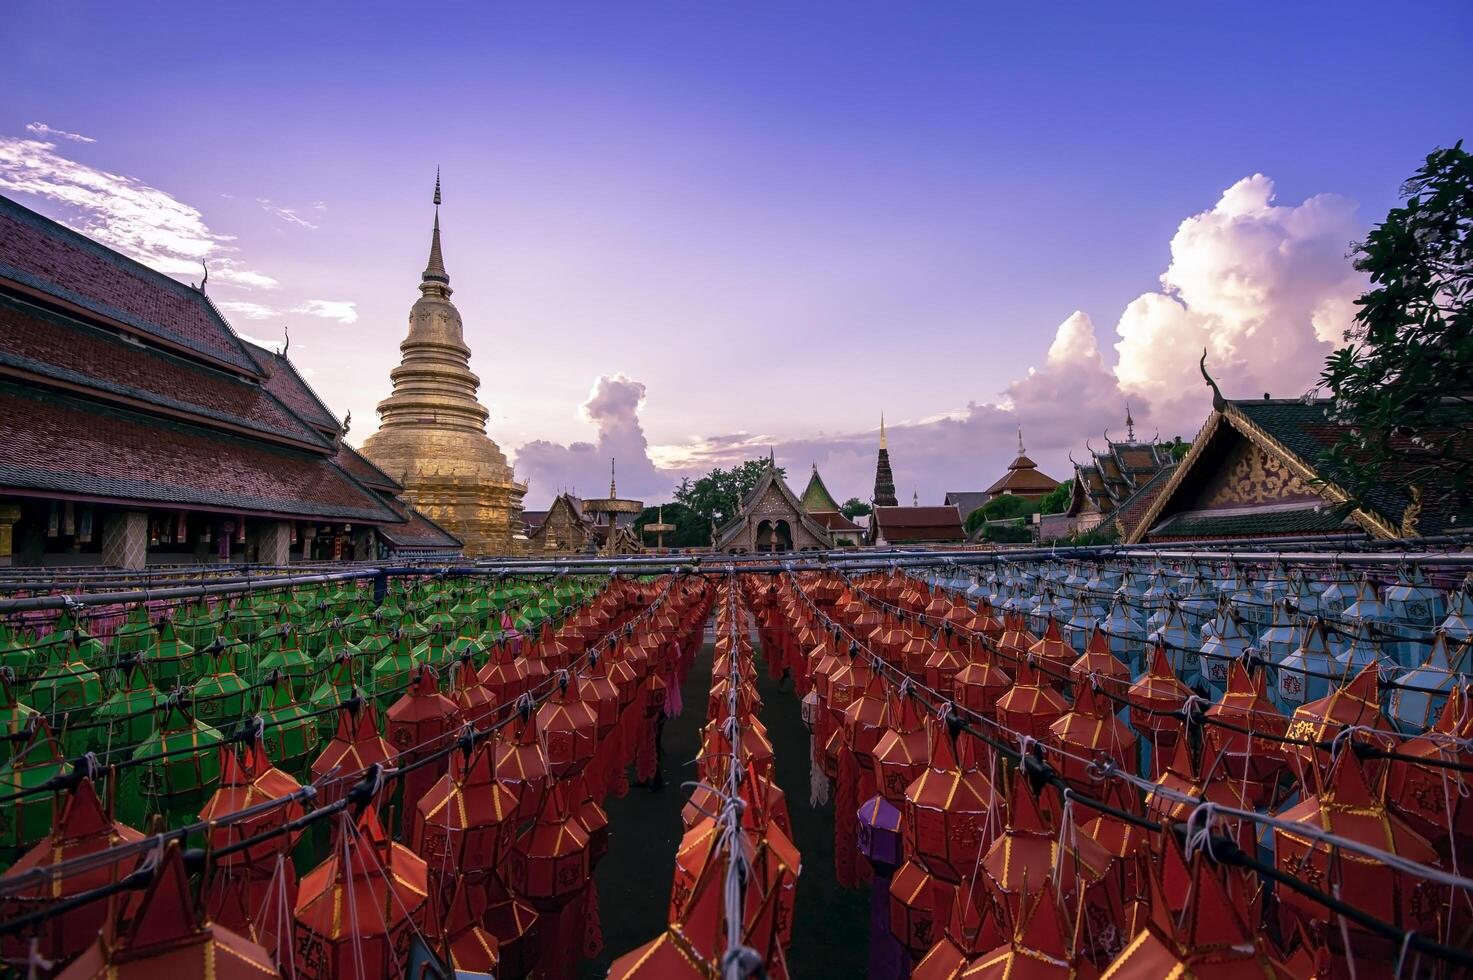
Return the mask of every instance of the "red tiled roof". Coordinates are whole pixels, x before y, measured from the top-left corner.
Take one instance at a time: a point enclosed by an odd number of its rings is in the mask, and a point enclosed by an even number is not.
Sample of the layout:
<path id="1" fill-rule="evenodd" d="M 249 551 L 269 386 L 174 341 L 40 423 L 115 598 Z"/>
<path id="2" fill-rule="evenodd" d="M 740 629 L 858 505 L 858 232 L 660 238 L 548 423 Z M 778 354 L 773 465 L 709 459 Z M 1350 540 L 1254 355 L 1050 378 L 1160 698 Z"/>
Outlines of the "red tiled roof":
<path id="1" fill-rule="evenodd" d="M 0 370 L 6 368 L 42 376 L 64 385 L 81 385 L 98 392 L 101 397 L 122 397 L 323 448 L 328 443 L 262 386 L 235 376 L 167 353 L 128 342 L 108 332 L 0 294 Z"/>
<path id="2" fill-rule="evenodd" d="M 961 522 L 957 507 L 949 505 L 937 506 L 891 507 L 874 508 L 874 519 L 887 528 L 896 527 L 927 527 L 956 525 L 960 528 Z"/>
<path id="3" fill-rule="evenodd" d="M 954 506 L 921 506 L 917 507 L 879 507 L 874 509 L 871 519 L 871 527 L 874 533 L 891 543 L 932 541 L 936 542 L 965 540 L 965 535 L 958 509 Z"/>
<path id="4" fill-rule="evenodd" d="M 243 342 L 248 351 L 267 377 L 265 387 L 301 418 L 305 422 L 329 433 L 337 433 L 342 428 L 338 421 L 301 376 L 289 359 L 250 342 Z"/>
<path id="5" fill-rule="evenodd" d="M 549 511 L 528 511 L 524 510 L 522 514 L 522 522 L 525 529 L 530 530 L 539 527 L 545 520 L 548 515 Z"/>
<path id="6" fill-rule="evenodd" d="M 29 388 L 0 383 L 0 444 L 7 449 L 0 457 L 0 486 L 21 491 L 36 491 L 169 506 L 198 507 L 288 516 L 322 517 L 379 522 L 398 520 L 398 516 L 375 495 L 352 480 L 327 457 L 227 435 L 220 432 Z"/>
<path id="7" fill-rule="evenodd" d="M 988 494 L 995 497 L 1007 492 L 1044 493 L 1053 490 L 1058 483 L 1035 469 L 1020 468 L 1010 470 L 987 490 Z"/>
<path id="8" fill-rule="evenodd" d="M 829 531 L 859 531 L 860 527 L 839 511 L 812 511 L 809 516 Z"/>
<path id="9" fill-rule="evenodd" d="M 419 511 L 397 500 L 391 500 L 391 507 L 406 520 L 401 524 L 387 524 L 379 527 L 379 533 L 392 544 L 401 549 L 415 549 L 458 550 L 464 545 L 461 541 Z"/>
<path id="10" fill-rule="evenodd" d="M 51 298 L 126 325 L 155 338 L 255 376 L 260 371 L 239 340 L 203 293 L 134 261 L 0 195 L 0 276 Z"/>
<path id="11" fill-rule="evenodd" d="M 366 458 L 346 443 L 339 443 L 334 462 L 358 481 L 374 489 L 396 494 L 402 491 L 403 487 Z"/>

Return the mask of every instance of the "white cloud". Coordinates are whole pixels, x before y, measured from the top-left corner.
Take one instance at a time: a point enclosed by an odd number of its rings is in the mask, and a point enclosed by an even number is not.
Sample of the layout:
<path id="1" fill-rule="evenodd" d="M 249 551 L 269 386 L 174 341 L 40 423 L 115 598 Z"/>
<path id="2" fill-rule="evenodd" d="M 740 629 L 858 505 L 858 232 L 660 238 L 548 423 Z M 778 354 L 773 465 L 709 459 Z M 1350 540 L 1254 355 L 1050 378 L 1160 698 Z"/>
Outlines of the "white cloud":
<path id="1" fill-rule="evenodd" d="M 343 324 L 353 324 L 359 319 L 355 301 L 337 301 L 312 299 L 294 308 L 291 312 L 309 315 L 327 319 L 335 320 Z"/>
<path id="2" fill-rule="evenodd" d="M 232 237 L 211 231 L 199 210 L 136 178 L 109 172 L 70 160 L 56 152 L 55 143 L 0 136 L 0 189 L 9 193 L 33 195 L 62 206 L 62 220 L 84 234 L 114 248 L 163 273 L 200 279 L 202 262 L 210 261 L 210 282 L 252 288 L 274 288 L 277 280 L 246 266 L 233 256 Z"/>
<path id="3" fill-rule="evenodd" d="M 1144 294 L 1129 304 L 1119 320 L 1116 373 L 1122 390 L 1146 398 L 1159 413 L 1204 405 L 1204 388 L 1192 379 L 1203 350 L 1207 349 L 1209 369 L 1229 396 L 1247 397 L 1267 392 L 1286 398 L 1301 394 L 1313 384 L 1327 354 L 1340 342 L 1354 315 L 1353 301 L 1365 289 L 1365 281 L 1345 256 L 1361 230 L 1354 220 L 1355 203 L 1333 194 L 1316 195 L 1295 206 L 1275 205 L 1273 180 L 1258 173 L 1232 185 L 1213 208 L 1183 220 L 1171 242 L 1171 263 L 1161 277 L 1162 291 Z"/>
<path id="4" fill-rule="evenodd" d="M 307 220 L 299 215 L 295 209 L 278 205 L 266 198 L 257 198 L 256 202 L 268 213 L 273 215 L 288 223 L 313 230 L 317 229 L 318 225 Z"/>
<path id="5" fill-rule="evenodd" d="M 24 127 L 27 131 L 41 137 L 53 137 L 81 143 L 96 143 L 96 139 L 79 134 L 53 128 L 43 122 L 31 122 Z"/>
<path id="6" fill-rule="evenodd" d="M 236 335 L 242 340 L 273 351 L 279 350 L 284 344 L 284 338 L 263 338 L 250 335 L 237 330 Z"/>
<path id="7" fill-rule="evenodd" d="M 648 443 L 638 416 L 647 392 L 644 384 L 620 374 L 598 378 L 581 410 L 583 419 L 597 426 L 597 442 L 575 442 L 565 445 L 539 439 L 524 445 L 516 452 L 515 463 L 519 478 L 529 479 L 532 498 L 546 503 L 558 492 L 577 488 L 583 496 L 603 495 L 611 457 L 617 460 L 619 495 L 651 500 L 669 494 L 675 476 L 656 467 L 650 457 Z"/>
<path id="8" fill-rule="evenodd" d="M 227 315 L 253 320 L 260 320 L 269 319 L 280 315 L 280 311 L 272 307 L 261 304 L 245 301 L 219 300 L 214 303 L 217 309 Z"/>

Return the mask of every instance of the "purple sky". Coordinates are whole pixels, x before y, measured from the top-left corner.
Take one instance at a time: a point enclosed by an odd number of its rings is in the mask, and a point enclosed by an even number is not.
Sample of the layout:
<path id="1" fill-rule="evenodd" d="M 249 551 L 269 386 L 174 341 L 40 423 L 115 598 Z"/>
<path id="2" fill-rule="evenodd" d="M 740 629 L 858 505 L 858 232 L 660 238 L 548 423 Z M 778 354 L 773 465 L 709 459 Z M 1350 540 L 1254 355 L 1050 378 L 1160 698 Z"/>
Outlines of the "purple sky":
<path id="1" fill-rule="evenodd" d="M 1022 5 L 849 3 L 327 4 L 57 4 L 19 0 L 6 5 L 6 58 L 0 62 L 0 191 L 191 281 L 201 257 L 211 257 L 211 294 L 240 333 L 277 344 L 289 324 L 292 356 L 335 411 L 353 410 L 352 442 L 371 431 L 427 250 L 433 169 L 443 167 L 445 255 L 495 436 L 532 484 L 529 506 L 565 487 L 601 493 L 610 453 L 620 456 L 621 490 L 658 499 L 681 473 L 774 449 L 799 482 L 815 460 L 837 496 L 869 496 L 878 413 L 885 411 L 900 495 L 937 503 L 945 490 L 985 488 L 1013 455 L 1020 423 L 1031 455 L 1055 478 L 1131 406 L 1145 434 L 1193 435 L 1207 407 L 1193 364 L 1204 343 L 1228 394 L 1302 393 L 1349 319 L 1360 284 L 1344 256 L 1428 150 L 1468 135 L 1473 108 L 1473 9 L 1464 3 Z"/>

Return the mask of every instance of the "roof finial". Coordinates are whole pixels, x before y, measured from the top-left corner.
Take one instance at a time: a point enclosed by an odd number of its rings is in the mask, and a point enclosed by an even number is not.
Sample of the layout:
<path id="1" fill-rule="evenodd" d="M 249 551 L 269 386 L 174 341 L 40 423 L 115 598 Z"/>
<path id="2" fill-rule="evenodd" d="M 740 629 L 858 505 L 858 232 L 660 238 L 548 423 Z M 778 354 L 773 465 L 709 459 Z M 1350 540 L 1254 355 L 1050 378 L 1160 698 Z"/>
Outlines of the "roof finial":
<path id="1" fill-rule="evenodd" d="M 346 436 L 351 427 L 352 416 L 351 409 L 349 409 L 344 418 L 342 426 L 343 435 Z"/>
<path id="2" fill-rule="evenodd" d="M 611 479 L 609 495 L 610 499 L 616 499 L 617 497 L 615 478 L 615 458 L 611 457 Z"/>
<path id="3" fill-rule="evenodd" d="M 918 495 L 918 489 L 913 487 L 913 506 L 919 506 Z"/>
<path id="4" fill-rule="evenodd" d="M 199 290 L 202 294 L 205 293 L 209 274 L 207 262 L 203 258 L 201 262 L 203 269 L 203 277 L 199 285 Z"/>
<path id="5" fill-rule="evenodd" d="M 285 340 L 284 344 L 279 353 L 283 357 L 286 355 L 290 345 L 290 338 L 289 325 L 285 325 L 283 329 Z"/>
<path id="6" fill-rule="evenodd" d="M 884 450 L 888 449 L 886 430 L 883 411 L 882 410 L 880 424 L 879 449 Z"/>
<path id="7" fill-rule="evenodd" d="M 773 447 L 770 444 L 769 449 L 769 466 L 775 470 L 775 455 Z"/>
<path id="8" fill-rule="evenodd" d="M 1019 425 L 1017 430 L 1018 438 L 1018 455 L 1021 456 L 1025 455 L 1025 449 L 1021 425 Z"/>
<path id="9" fill-rule="evenodd" d="M 1131 443 L 1135 443 L 1135 437 L 1134 422 L 1131 413 L 1128 401 L 1126 402 L 1127 416 L 1126 414 L 1127 433 L 1127 441 Z"/>
<path id="10" fill-rule="evenodd" d="M 1225 410 L 1226 402 L 1217 384 L 1205 368 L 1208 350 L 1204 347 L 1203 353 L 1199 363 L 1199 368 L 1206 383 L 1213 391 L 1213 406 L 1215 410 L 1220 411 Z"/>
<path id="11" fill-rule="evenodd" d="M 435 209 L 431 248 L 428 263 L 421 278 L 423 282 L 440 284 L 448 294 L 448 274 L 445 269 L 442 255 L 438 208 L 442 200 L 439 168 L 438 166 L 433 200 Z"/>

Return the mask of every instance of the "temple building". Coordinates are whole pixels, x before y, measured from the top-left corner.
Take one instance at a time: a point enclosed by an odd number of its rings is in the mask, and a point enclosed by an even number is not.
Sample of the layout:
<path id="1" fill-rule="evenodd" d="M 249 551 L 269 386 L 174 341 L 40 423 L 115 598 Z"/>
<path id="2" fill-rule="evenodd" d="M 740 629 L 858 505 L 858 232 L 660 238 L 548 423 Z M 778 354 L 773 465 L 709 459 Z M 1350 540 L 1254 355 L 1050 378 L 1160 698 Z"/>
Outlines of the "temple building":
<path id="1" fill-rule="evenodd" d="M 279 565 L 302 560 L 339 560 L 459 553 L 461 542 L 398 498 L 402 487 L 342 442 L 345 430 L 286 357 L 245 342 L 231 329 L 204 291 L 163 275 L 4 197 L 0 197 L 0 556 L 0 565 L 102 565 L 128 568 L 215 560 Z"/>
<path id="2" fill-rule="evenodd" d="M 1329 417 L 1330 399 L 1225 399 L 1203 367 L 1203 374 L 1213 391 L 1213 410 L 1187 452 L 1137 522 L 1123 536 L 1127 543 L 1313 536 L 1362 533 L 1373 538 L 1405 538 L 1437 534 L 1455 529 L 1453 515 L 1427 507 L 1405 489 L 1388 484 L 1374 489 L 1361 506 L 1352 506 L 1348 493 L 1317 471 L 1319 455 L 1338 440 L 1346 429 Z"/>
<path id="3" fill-rule="evenodd" d="M 469 368 L 470 350 L 464 341 L 461 316 L 450 300 L 451 290 L 442 255 L 439 216 L 441 194 L 438 174 L 434 195 L 435 215 L 429 258 L 420 285 L 421 296 L 410 309 L 408 335 L 401 345 L 402 363 L 390 373 L 393 392 L 377 406 L 381 426 L 362 446 L 362 453 L 402 485 L 407 499 L 462 540 L 470 556 L 513 554 L 527 550 L 520 513 L 527 485 L 517 482 L 502 450 L 485 432 L 488 411 L 476 400 L 480 380 Z"/>
<path id="4" fill-rule="evenodd" d="M 1059 486 L 1058 482 L 1039 471 L 1035 462 L 1026 456 L 1021 427 L 1018 431 L 1018 454 L 1008 466 L 1006 473 L 986 490 L 987 500 L 1006 495 L 1015 496 L 1029 500 L 1038 500 Z"/>
<path id="5" fill-rule="evenodd" d="M 584 499 L 565 492 L 558 495 L 546 512 L 539 512 L 535 525 L 528 526 L 527 536 L 530 555 L 599 554 L 611 556 L 643 552 L 643 543 L 634 526 L 645 505 L 640 500 L 619 497 L 611 462 L 611 479 L 608 498 Z"/>
<path id="6" fill-rule="evenodd" d="M 1111 440 L 1107 432 L 1104 452 L 1090 451 L 1090 462 L 1075 464 L 1075 478 L 1070 501 L 1065 513 L 1074 531 L 1087 531 L 1102 525 L 1111 528 L 1122 538 L 1127 537 L 1143 517 L 1147 508 L 1164 486 L 1176 464 L 1170 448 L 1157 442 L 1137 440 L 1133 418 L 1127 405 L 1126 418 L 1126 438 L 1122 441 Z"/>
<path id="7" fill-rule="evenodd" d="M 871 503 L 874 508 L 898 506 L 894 479 L 890 463 L 884 419 L 882 414 L 881 418 L 875 482 Z"/>
<path id="8" fill-rule="evenodd" d="M 713 532 L 713 549 L 723 552 L 744 554 L 820 550 L 834 547 L 834 539 L 826 527 L 814 518 L 784 480 L 770 455 L 767 467 L 755 485 L 739 503 L 738 513 L 724 525 Z"/>
<path id="9" fill-rule="evenodd" d="M 827 529 L 837 546 L 857 546 L 863 543 L 863 530 L 842 512 L 839 504 L 827 489 L 814 462 L 809 482 L 801 499 L 804 508 L 813 519 Z"/>
<path id="10" fill-rule="evenodd" d="M 958 508 L 953 505 L 936 506 L 876 507 L 871 514 L 868 529 L 868 542 L 875 546 L 958 545 L 965 542 L 966 536 Z"/>

